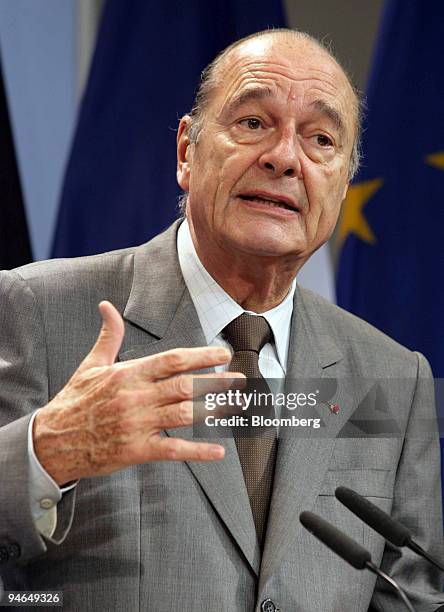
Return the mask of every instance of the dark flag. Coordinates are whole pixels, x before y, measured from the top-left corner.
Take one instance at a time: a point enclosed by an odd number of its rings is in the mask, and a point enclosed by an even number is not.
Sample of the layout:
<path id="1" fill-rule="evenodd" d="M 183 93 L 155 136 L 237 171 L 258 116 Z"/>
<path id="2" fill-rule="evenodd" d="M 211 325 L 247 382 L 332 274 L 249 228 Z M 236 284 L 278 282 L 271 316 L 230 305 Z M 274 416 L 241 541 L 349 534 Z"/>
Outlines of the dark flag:
<path id="1" fill-rule="evenodd" d="M 202 0 L 161 2 L 149 0 L 113 0 L 106 3 L 95 53 L 65 179 L 53 248 L 53 256 L 74 256 L 94 253 L 141 243 L 167 227 L 178 216 L 177 203 L 179 189 L 175 181 L 176 159 L 175 148 L 176 130 L 180 116 L 190 110 L 200 72 L 220 50 L 238 38 L 271 26 L 280 27 L 284 25 L 284 14 L 280 0 L 267 1 L 263 0 Z"/>
<path id="2" fill-rule="evenodd" d="M 340 254 L 337 284 L 338 303 L 376 326 L 409 348 L 421 351 L 431 362 L 435 377 L 444 377 L 444 98 L 443 60 L 444 56 L 444 4 L 435 0 L 390 0 L 386 6 L 368 91 L 368 113 L 364 135 L 364 165 L 346 200 L 339 232 Z"/>
<path id="3" fill-rule="evenodd" d="M 18 170 L 11 127 L 0 59 L 0 184 L 0 269 L 9 269 L 31 262 L 32 257 Z"/>

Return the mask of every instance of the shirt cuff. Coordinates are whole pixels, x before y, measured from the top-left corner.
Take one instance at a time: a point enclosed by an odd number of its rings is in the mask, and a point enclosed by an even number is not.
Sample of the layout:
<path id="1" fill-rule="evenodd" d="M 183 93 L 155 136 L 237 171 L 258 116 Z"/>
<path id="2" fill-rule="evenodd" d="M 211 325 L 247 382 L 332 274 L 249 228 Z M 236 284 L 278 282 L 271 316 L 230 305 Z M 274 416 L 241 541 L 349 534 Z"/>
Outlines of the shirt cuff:
<path id="1" fill-rule="evenodd" d="M 36 527 L 41 534 L 49 538 L 54 534 L 57 524 L 57 504 L 61 499 L 63 494 L 76 486 L 78 481 L 68 484 L 61 488 L 58 485 L 42 466 L 36 456 L 33 443 L 33 423 L 38 410 L 33 414 L 28 427 L 28 457 L 30 480 L 30 493 L 31 511 Z"/>

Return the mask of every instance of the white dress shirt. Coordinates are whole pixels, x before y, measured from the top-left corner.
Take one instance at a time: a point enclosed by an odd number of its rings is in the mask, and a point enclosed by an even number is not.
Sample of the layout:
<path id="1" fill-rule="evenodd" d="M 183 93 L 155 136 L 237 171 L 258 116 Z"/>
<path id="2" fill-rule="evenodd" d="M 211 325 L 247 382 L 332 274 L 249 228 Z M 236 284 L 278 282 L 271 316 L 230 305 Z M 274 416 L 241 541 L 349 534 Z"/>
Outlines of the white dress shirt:
<path id="1" fill-rule="evenodd" d="M 180 267 L 187 287 L 195 307 L 208 345 L 226 347 L 231 349 L 231 345 L 222 337 L 222 331 L 230 322 L 245 312 L 254 315 L 258 313 L 246 311 L 229 296 L 208 273 L 199 259 L 194 246 L 186 219 L 178 229 L 177 246 Z M 57 523 L 57 503 L 62 499 L 62 494 L 74 487 L 78 483 L 73 483 L 61 489 L 44 469 L 36 457 L 33 446 L 32 429 L 36 411 L 33 415 L 28 430 L 28 453 L 30 472 L 31 511 L 37 528 L 42 535 L 49 537 L 53 536 Z M 265 379 L 285 379 L 291 320 L 293 309 L 293 299 L 296 283 L 295 279 L 286 297 L 278 306 L 261 314 L 268 322 L 273 332 L 274 338 L 273 342 L 265 344 L 259 355 L 259 369 Z M 216 371 L 226 370 L 228 366 L 217 366 Z"/>
<path id="2" fill-rule="evenodd" d="M 233 320 L 245 312 L 254 315 L 258 313 L 246 311 L 226 293 L 222 287 L 211 277 L 199 259 L 194 246 L 186 219 L 181 225 L 178 231 L 177 245 L 179 261 L 183 277 L 195 307 L 208 345 L 221 346 L 231 349 L 231 345 L 222 337 L 222 330 Z M 268 322 L 273 332 L 274 342 L 265 344 L 259 355 L 259 368 L 263 378 L 280 379 L 285 378 L 291 321 L 293 309 L 293 298 L 296 285 L 295 278 L 286 297 L 279 305 L 268 311 L 260 313 Z M 225 370 L 228 366 L 218 366 L 217 371 Z"/>

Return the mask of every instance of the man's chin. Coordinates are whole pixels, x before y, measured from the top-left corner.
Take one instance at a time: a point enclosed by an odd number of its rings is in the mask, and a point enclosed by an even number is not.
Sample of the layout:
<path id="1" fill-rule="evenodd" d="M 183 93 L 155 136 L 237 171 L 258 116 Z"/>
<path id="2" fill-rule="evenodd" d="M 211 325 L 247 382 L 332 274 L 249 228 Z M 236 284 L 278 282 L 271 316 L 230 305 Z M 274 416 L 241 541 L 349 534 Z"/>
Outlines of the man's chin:
<path id="1" fill-rule="evenodd" d="M 257 234 L 253 236 L 245 236 L 236 241 L 236 245 L 231 241 L 231 247 L 249 256 L 255 256 L 259 258 L 268 257 L 281 258 L 285 259 L 292 258 L 299 259 L 306 251 L 307 247 L 306 242 L 302 240 L 294 241 L 289 239 L 288 236 L 284 239 L 277 233 L 275 235 Z"/>

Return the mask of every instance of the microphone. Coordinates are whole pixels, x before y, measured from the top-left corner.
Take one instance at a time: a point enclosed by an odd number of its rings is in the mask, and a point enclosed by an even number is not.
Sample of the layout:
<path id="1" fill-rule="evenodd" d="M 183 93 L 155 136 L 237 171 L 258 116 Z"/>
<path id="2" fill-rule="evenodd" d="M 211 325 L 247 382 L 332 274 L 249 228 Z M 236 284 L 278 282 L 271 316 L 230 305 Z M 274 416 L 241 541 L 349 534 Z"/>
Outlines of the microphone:
<path id="1" fill-rule="evenodd" d="M 444 566 L 433 557 L 412 539 L 412 534 L 409 529 L 372 503 L 354 491 L 346 487 L 340 486 L 335 491 L 335 495 L 338 500 L 352 512 L 391 543 L 399 547 L 407 547 L 430 562 L 432 564 L 442 571 L 444 571 Z"/>
<path id="2" fill-rule="evenodd" d="M 300 514 L 300 521 L 304 527 L 318 539 L 334 552 L 358 570 L 368 569 L 384 580 L 396 590 L 409 612 L 416 612 L 404 591 L 395 580 L 385 573 L 372 563 L 370 552 L 345 534 L 319 516 L 311 512 L 305 511 Z"/>

